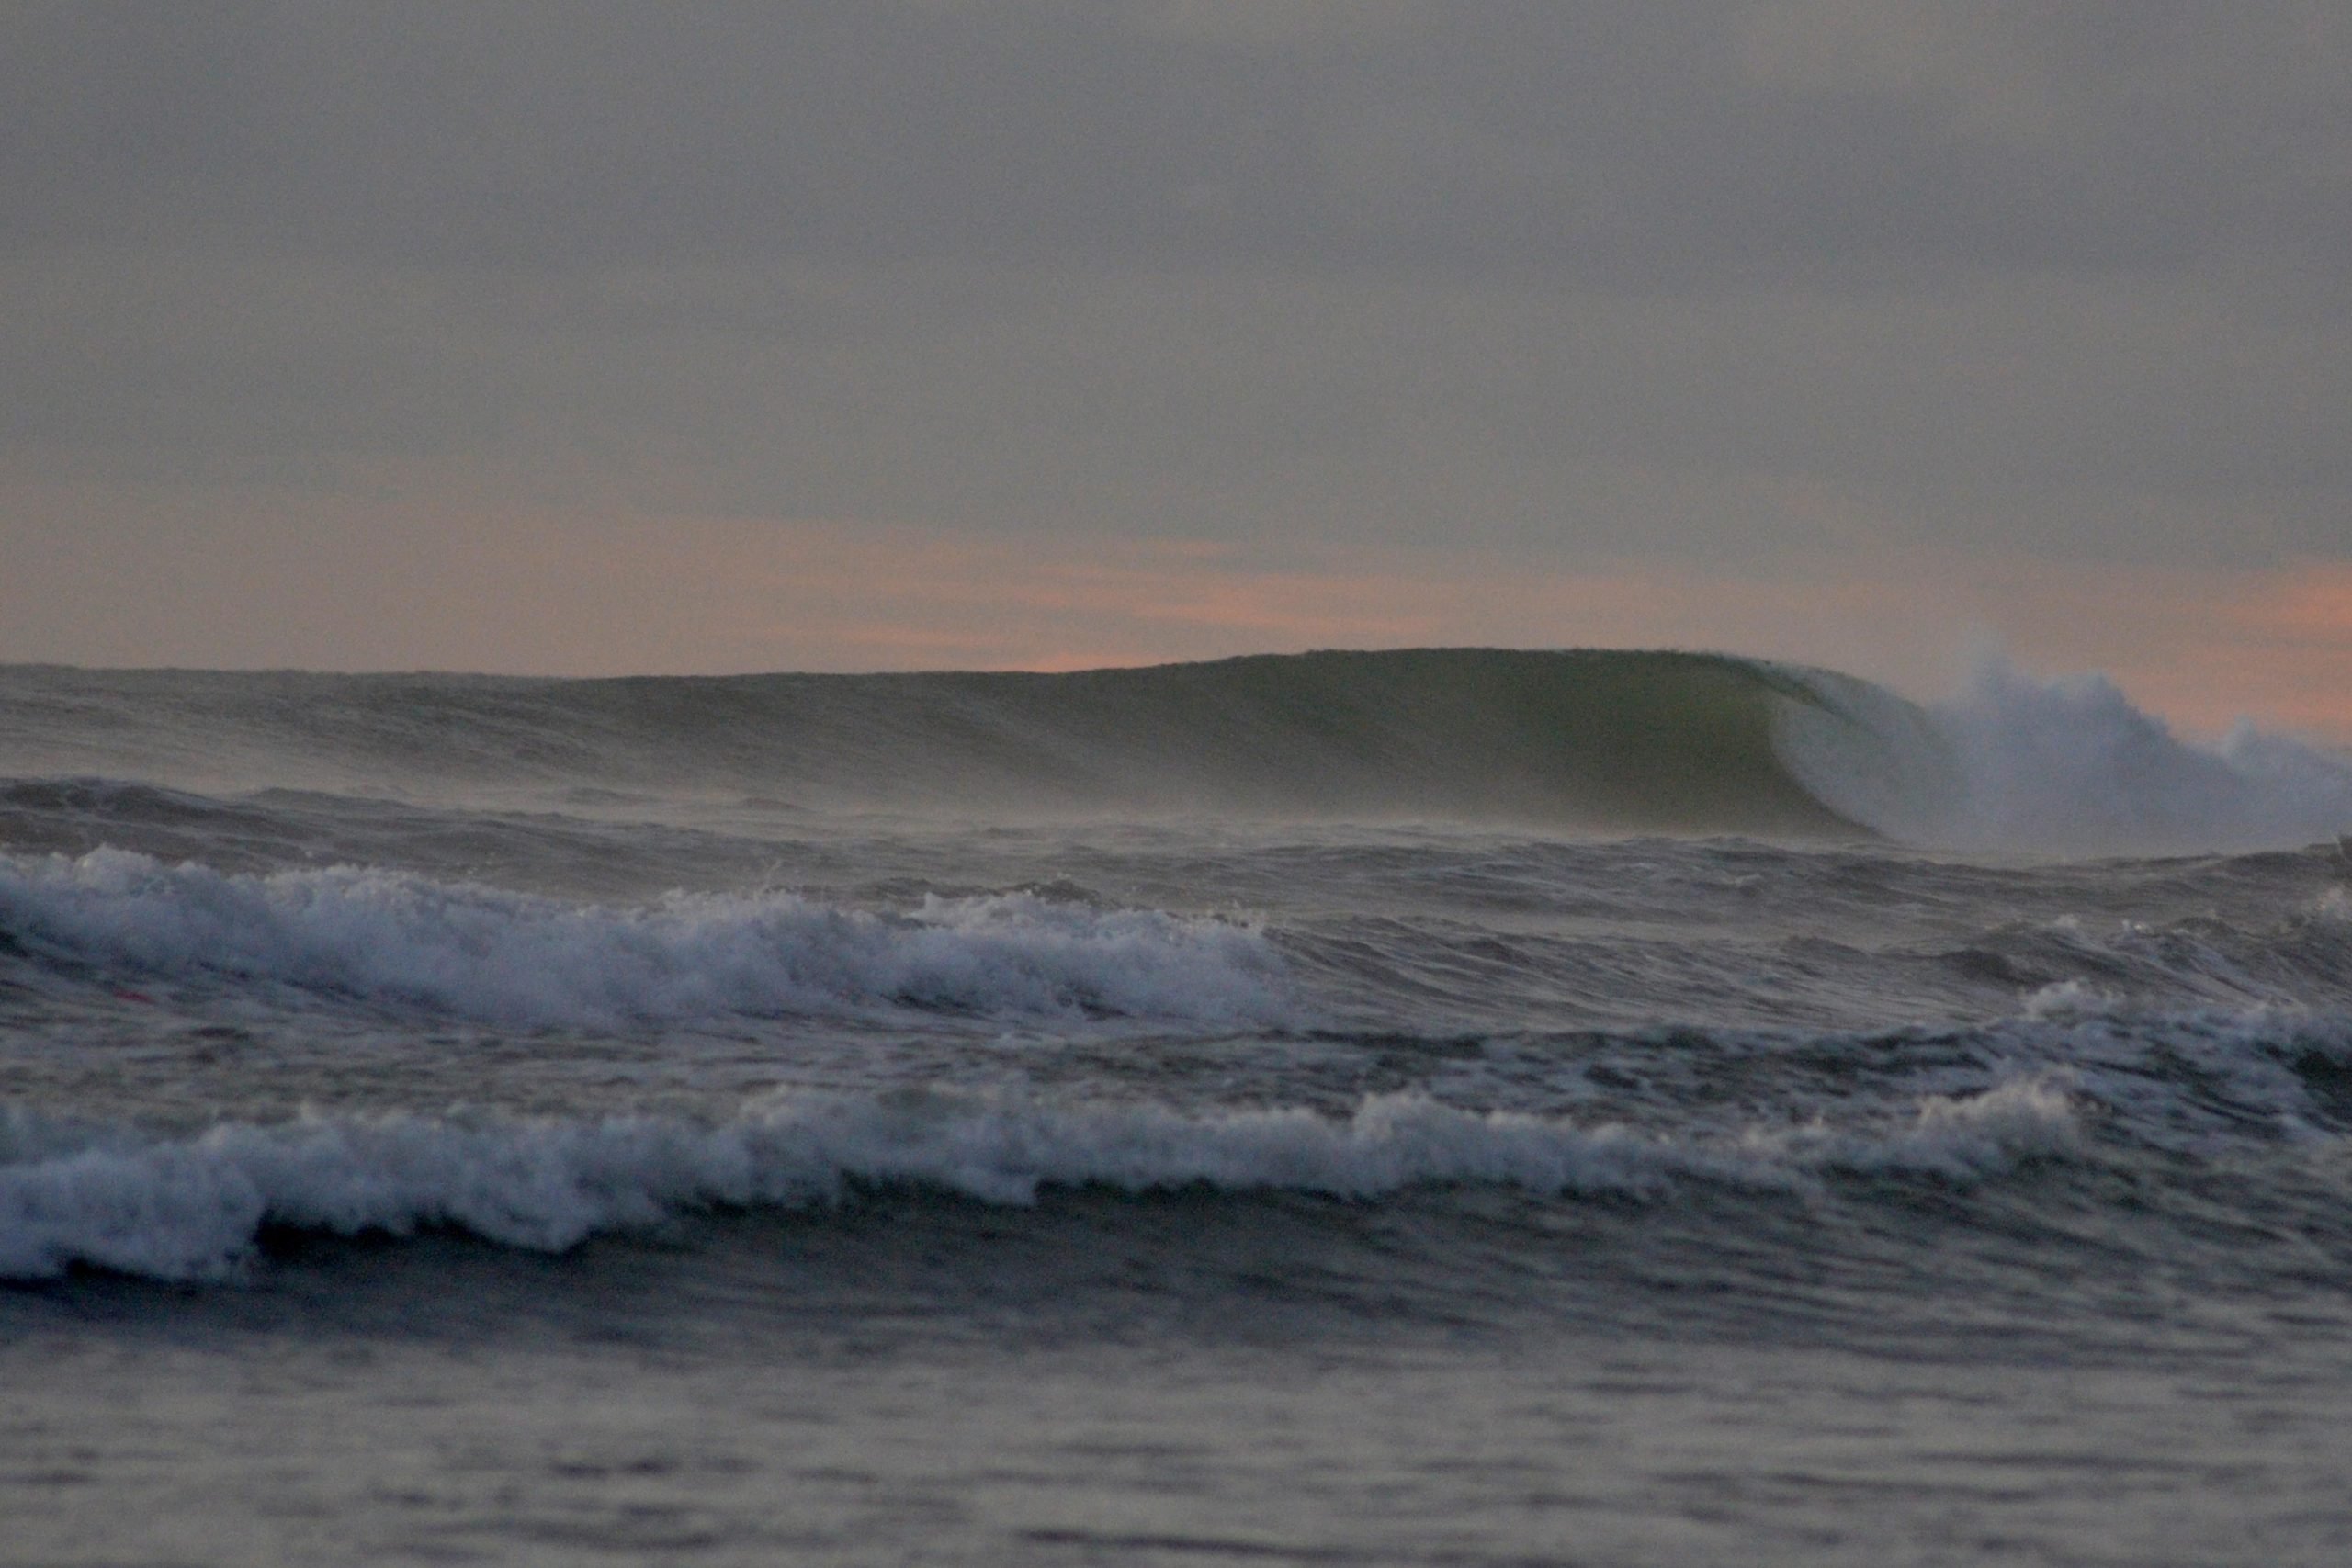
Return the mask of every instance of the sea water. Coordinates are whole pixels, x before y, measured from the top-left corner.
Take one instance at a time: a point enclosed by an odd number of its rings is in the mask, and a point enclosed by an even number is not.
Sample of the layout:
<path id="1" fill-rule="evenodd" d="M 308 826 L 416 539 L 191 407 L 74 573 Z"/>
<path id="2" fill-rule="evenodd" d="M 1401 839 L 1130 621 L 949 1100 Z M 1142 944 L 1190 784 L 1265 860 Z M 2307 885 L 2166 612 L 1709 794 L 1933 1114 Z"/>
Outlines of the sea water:
<path id="1" fill-rule="evenodd" d="M 542 1562 L 1093 1563 L 2340 1562 L 2352 1551 L 2352 769 L 2336 753 L 2253 733 L 2192 747 L 2102 682 L 2043 685 L 1999 671 L 1935 710 L 1829 673 L 1692 655 L 1439 653 L 1280 658 L 1096 674 L 605 682 L 0 670 L 0 1560 L 33 1562 Z"/>

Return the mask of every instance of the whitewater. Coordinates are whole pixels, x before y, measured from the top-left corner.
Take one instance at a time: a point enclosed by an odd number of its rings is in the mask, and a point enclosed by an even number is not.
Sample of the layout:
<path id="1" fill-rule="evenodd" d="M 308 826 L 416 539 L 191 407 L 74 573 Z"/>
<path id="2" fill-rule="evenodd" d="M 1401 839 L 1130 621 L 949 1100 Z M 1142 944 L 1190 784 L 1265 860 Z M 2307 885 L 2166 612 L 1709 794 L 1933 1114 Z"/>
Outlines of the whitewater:
<path id="1" fill-rule="evenodd" d="M 2352 1387 L 2352 757 L 2249 726 L 2210 744 L 2180 735 L 2101 677 L 2041 681 L 1990 660 L 1950 699 L 1922 703 L 1840 673 L 1720 654 L 1421 649 L 1077 672 L 619 679 L 0 669 L 0 1559 L 31 1562 L 2338 1562 L 2352 1548 L 2340 1447 Z"/>

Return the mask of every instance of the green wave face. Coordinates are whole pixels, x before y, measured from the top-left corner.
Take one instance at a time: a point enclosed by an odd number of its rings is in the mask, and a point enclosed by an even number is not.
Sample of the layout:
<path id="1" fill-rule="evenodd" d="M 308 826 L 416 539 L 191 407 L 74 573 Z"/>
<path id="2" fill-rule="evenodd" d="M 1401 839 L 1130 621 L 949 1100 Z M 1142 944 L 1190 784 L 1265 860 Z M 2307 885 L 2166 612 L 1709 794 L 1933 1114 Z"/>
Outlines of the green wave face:
<path id="1" fill-rule="evenodd" d="M 1003 693 L 1002 715 L 1018 710 L 1033 734 L 1060 728 L 1072 763 L 1109 797 L 1286 814 L 1512 821 L 1634 830 L 1853 833 L 1854 824 L 1822 802 L 1784 763 L 1777 739 L 1790 713 L 1819 704 L 1803 674 L 1728 657 L 1677 653 L 1431 649 L 1388 652 L 1329 652 L 1032 679 Z"/>
<path id="2" fill-rule="evenodd" d="M 21 739 L 9 769 L 213 783 L 239 758 L 264 782 L 430 790 L 435 781 L 735 792 L 795 805 L 988 814 L 1174 812 L 1374 820 L 1487 821 L 1626 831 L 1851 835 L 1884 821 L 1891 799 L 1917 787 L 1899 761 L 1925 720 L 1893 694 L 1842 676 L 1720 655 L 1597 650 L 1424 649 L 1284 655 L 1063 674 L 941 673 L 548 681 L 502 678 L 0 671 L 0 713 Z"/>

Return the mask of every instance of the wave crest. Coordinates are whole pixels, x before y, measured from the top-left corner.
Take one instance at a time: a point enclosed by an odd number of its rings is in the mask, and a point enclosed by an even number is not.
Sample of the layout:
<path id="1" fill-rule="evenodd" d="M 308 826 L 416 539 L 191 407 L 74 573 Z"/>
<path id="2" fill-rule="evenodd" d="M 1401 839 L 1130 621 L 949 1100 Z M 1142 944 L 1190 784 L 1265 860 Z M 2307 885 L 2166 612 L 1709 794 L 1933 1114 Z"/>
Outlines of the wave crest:
<path id="1" fill-rule="evenodd" d="M 583 904 L 376 869 L 345 867 L 253 875 L 102 849 L 76 858 L 0 856 L 0 934 L 25 950 L 174 976 L 256 979 L 513 1026 L 611 1027 L 632 1022 L 680 1022 L 734 1014 L 862 1014 L 905 1007 L 999 1019 L 1063 1020 L 1102 1015 L 1220 1025 L 1282 1022 L 1292 1015 L 1281 957 L 1256 927 L 1231 920 L 1054 902 L 1022 893 L 927 898 L 905 912 L 877 914 L 787 894 L 675 894 L 639 908 Z"/>
<path id="2" fill-rule="evenodd" d="M 1828 1171 L 1971 1181 L 2075 1147 L 2075 1112 L 2062 1090 L 2019 1083 L 1965 1099 L 1920 1100 L 1913 1122 L 1871 1130 L 1778 1129 L 1699 1143 L 1520 1113 L 1460 1111 L 1417 1095 L 1372 1097 L 1345 1119 L 1285 1108 L 1187 1116 L 1159 1106 L 1055 1106 L 1023 1098 L 933 1093 L 786 1099 L 717 1126 L 651 1117 L 530 1121 L 311 1117 L 275 1125 L 229 1123 L 175 1141 L 118 1126 L 60 1123 L 17 1110 L 0 1117 L 0 1279 L 50 1278 L 77 1264 L 162 1279 L 220 1278 L 244 1265 L 266 1226 L 352 1235 L 452 1226 L 507 1247 L 561 1251 L 594 1235 L 712 1207 L 788 1206 L 842 1201 L 854 1184 L 925 1186 L 993 1203 L 1029 1204 L 1044 1187 L 1101 1186 L 1131 1192 L 1203 1185 L 1224 1191 L 1282 1190 L 1364 1201 L 1431 1182 L 1502 1184 L 1545 1195 L 1599 1192 L 1653 1198 L 1682 1179 L 1778 1190 Z"/>

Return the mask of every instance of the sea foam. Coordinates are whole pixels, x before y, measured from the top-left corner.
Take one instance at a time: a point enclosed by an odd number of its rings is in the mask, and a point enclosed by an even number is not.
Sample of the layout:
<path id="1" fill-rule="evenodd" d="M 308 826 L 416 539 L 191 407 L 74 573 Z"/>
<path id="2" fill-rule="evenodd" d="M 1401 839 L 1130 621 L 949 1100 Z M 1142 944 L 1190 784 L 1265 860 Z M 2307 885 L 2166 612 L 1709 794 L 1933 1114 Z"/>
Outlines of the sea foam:
<path id="1" fill-rule="evenodd" d="M 219 1278 L 247 1265 L 266 1226 L 347 1235 L 450 1226 L 503 1245 L 554 1252 L 602 1233 L 715 1207 L 789 1206 L 843 1201 L 861 1185 L 919 1185 L 997 1204 L 1030 1204 L 1045 1187 L 1098 1186 L 1130 1192 L 1198 1186 L 1227 1191 L 1282 1190 L 1362 1201 L 1430 1183 L 1498 1183 L 1541 1194 L 1606 1193 L 1645 1198 L 1690 1180 L 1785 1190 L 1835 1172 L 1975 1180 L 2075 1148 L 2074 1110 L 2062 1089 L 2024 1082 L 1971 1097 L 1922 1099 L 1910 1120 L 1868 1129 L 1781 1128 L 1696 1141 L 1514 1112 L 1465 1111 L 1412 1094 L 1368 1098 L 1347 1118 L 1287 1108 L 1188 1115 L 1157 1105 L 1057 1105 L 1022 1096 L 920 1091 L 872 1096 L 797 1096 L 755 1106 L 720 1124 L 653 1117 L 538 1120 L 311 1116 L 273 1124 L 230 1122 L 175 1138 L 117 1124 L 64 1123 L 17 1109 L 0 1114 L 0 1279 L 50 1278 L 77 1264 L 161 1279 Z"/>
<path id="2" fill-rule="evenodd" d="M 483 886 L 352 866 L 252 875 L 102 849 L 79 857 L 0 855 L 0 934 L 27 950 L 162 976 L 272 983 L 512 1026 L 607 1027 L 745 1014 L 856 1014 L 902 1007 L 1011 1021 L 1112 1016 L 1217 1025 L 1281 1022 L 1292 1014 L 1281 955 L 1253 924 L 1052 901 L 1022 893 L 925 899 L 902 912 L 870 912 L 786 893 L 674 895 L 641 907 L 578 904 Z"/>

